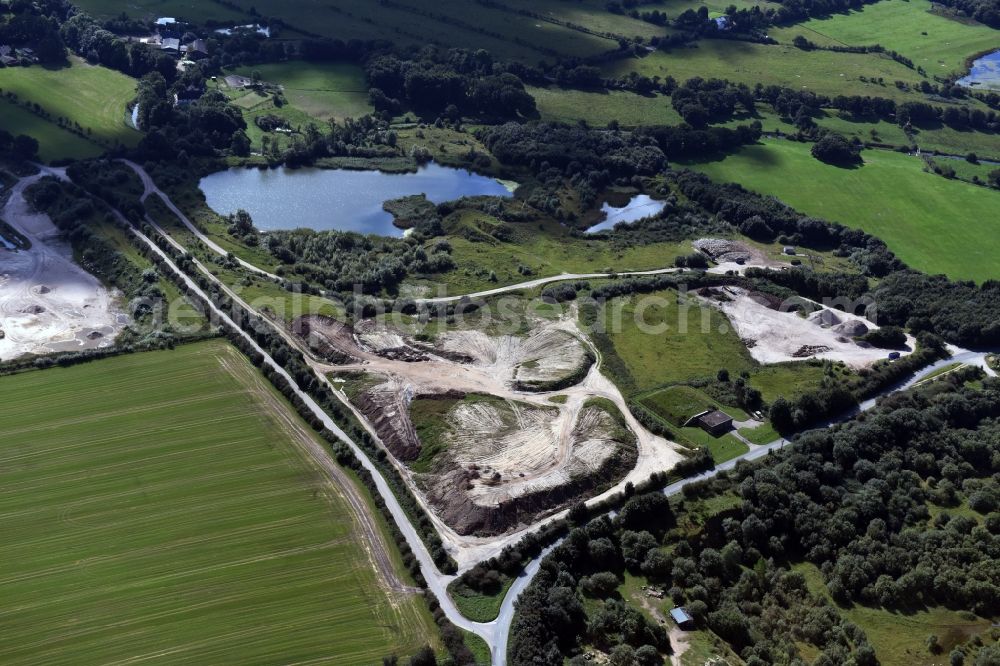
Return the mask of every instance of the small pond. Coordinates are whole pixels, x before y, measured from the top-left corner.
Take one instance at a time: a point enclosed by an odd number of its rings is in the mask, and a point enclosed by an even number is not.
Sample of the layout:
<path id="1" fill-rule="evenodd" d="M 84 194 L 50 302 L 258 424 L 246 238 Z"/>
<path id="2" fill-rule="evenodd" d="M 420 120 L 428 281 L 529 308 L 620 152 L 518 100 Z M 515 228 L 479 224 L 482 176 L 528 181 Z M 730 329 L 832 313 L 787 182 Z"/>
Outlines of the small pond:
<path id="1" fill-rule="evenodd" d="M 664 202 L 655 200 L 644 194 L 637 194 L 622 207 L 614 207 L 605 201 L 601 209 L 605 216 L 603 221 L 587 229 L 585 233 L 593 233 L 610 229 L 620 222 L 629 223 L 656 214 L 664 208 Z"/>
<path id="2" fill-rule="evenodd" d="M 957 85 L 979 89 L 991 89 L 1000 90 L 1000 50 L 987 54 L 973 61 L 970 73 L 957 81 Z"/>
<path id="3" fill-rule="evenodd" d="M 307 228 L 318 230 L 338 230 L 400 237 L 404 232 L 392 224 L 393 216 L 382 208 L 383 202 L 405 196 L 425 194 L 431 202 L 440 203 L 468 196 L 484 195 L 510 197 L 512 191 L 495 179 L 470 172 L 431 163 L 413 173 L 395 174 L 374 171 L 281 168 L 266 170 L 247 168 L 234 168 L 209 175 L 201 180 L 200 186 L 210 207 L 219 214 L 227 215 L 242 207 L 249 212 L 257 228 L 264 230 Z"/>

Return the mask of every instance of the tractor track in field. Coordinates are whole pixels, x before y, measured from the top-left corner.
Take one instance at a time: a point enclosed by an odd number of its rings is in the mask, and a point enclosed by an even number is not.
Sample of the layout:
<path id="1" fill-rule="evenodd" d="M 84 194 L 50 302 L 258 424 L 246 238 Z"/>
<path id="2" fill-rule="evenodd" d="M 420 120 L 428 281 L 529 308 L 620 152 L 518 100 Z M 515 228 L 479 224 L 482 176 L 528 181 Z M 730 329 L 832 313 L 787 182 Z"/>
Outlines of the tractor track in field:
<path id="1" fill-rule="evenodd" d="M 376 571 L 384 588 L 395 593 L 412 594 L 421 592 L 420 588 L 406 584 L 397 574 L 392 560 L 389 554 L 391 546 L 385 542 L 383 535 L 368 505 L 356 484 L 315 439 L 281 404 L 270 388 L 254 373 L 242 372 L 235 365 L 222 360 L 225 370 L 235 376 L 242 376 L 244 383 L 262 402 L 266 403 L 293 441 L 312 464 L 325 473 L 329 481 L 329 489 L 338 491 L 346 501 L 354 517 L 361 536 L 359 542 Z"/>

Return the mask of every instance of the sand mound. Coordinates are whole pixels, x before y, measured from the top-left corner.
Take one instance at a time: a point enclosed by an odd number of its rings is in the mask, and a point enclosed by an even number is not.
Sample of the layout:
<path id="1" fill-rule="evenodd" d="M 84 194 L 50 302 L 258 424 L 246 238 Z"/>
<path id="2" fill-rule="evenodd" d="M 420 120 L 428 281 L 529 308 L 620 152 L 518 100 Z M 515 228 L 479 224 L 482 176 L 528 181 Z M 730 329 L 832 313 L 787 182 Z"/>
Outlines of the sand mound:
<path id="1" fill-rule="evenodd" d="M 452 431 L 451 444 L 455 462 L 464 467 L 477 465 L 483 469 L 484 478 L 498 473 L 501 478 L 514 478 L 521 474 L 531 474 L 558 463 L 558 410 L 541 408 L 516 402 L 491 400 L 473 403 L 461 402 L 450 415 Z"/>
<path id="2" fill-rule="evenodd" d="M 823 309 L 808 315 L 808 320 L 825 328 L 836 326 L 842 323 L 842 319 L 833 310 Z"/>
<path id="3" fill-rule="evenodd" d="M 498 534 L 564 507 L 593 489 L 616 481 L 634 467 L 639 454 L 630 433 L 619 428 L 611 415 L 598 407 L 586 407 L 577 412 L 568 409 L 546 408 L 510 401 L 492 400 L 459 404 L 450 414 L 449 451 L 454 463 L 451 469 L 427 480 L 428 497 L 444 520 L 460 534 Z"/>
<path id="4" fill-rule="evenodd" d="M 869 348 L 850 338 L 852 331 L 868 330 L 869 326 L 854 315 L 825 308 L 812 314 L 806 319 L 793 312 L 785 312 L 771 308 L 746 290 L 734 287 L 726 287 L 726 300 L 705 299 L 725 313 L 740 337 L 746 343 L 751 356 L 759 362 L 767 364 L 810 358 L 818 358 L 842 361 L 854 367 L 864 367 L 884 357 L 882 350 Z"/>
<path id="5" fill-rule="evenodd" d="M 553 384 L 560 384 L 568 381 L 590 366 L 593 360 L 582 342 L 565 331 L 546 329 L 524 337 L 507 335 L 499 336 L 489 336 L 480 331 L 455 331 L 442 334 L 438 342 L 439 349 L 451 357 L 465 357 L 471 359 L 472 365 L 488 370 L 503 381 L 515 384 L 520 390 L 551 390 Z"/>
<path id="6" fill-rule="evenodd" d="M 857 320 L 850 320 L 832 328 L 834 329 L 832 330 L 839 335 L 850 338 L 860 337 L 868 333 L 870 328 L 862 322 Z"/>

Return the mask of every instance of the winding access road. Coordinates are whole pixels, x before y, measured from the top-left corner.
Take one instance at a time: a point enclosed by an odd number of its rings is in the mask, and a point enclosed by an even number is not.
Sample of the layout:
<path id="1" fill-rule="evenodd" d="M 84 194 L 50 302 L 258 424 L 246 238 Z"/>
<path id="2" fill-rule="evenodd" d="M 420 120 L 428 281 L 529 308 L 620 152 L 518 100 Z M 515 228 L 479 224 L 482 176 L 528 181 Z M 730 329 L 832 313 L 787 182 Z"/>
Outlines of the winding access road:
<path id="1" fill-rule="evenodd" d="M 480 636 L 489 646 L 494 666 L 506 666 L 506 651 L 517 598 L 536 575 L 544 558 L 558 544 L 552 544 L 526 566 L 506 594 L 497 618 L 487 623 L 472 622 L 460 613 L 447 592 L 447 585 L 456 577 L 439 572 L 429 552 L 380 472 L 363 451 L 263 348 L 233 322 L 231 318 L 211 301 L 206 293 L 189 277 L 147 236 L 130 225 L 132 233 L 155 252 L 191 291 L 207 302 L 215 316 L 235 329 L 263 358 L 265 363 L 286 380 L 296 394 L 324 425 L 348 446 L 373 478 L 377 489 L 418 562 L 429 589 L 436 597 L 447 618 L 455 625 Z M 663 491 L 668 496 L 681 492 L 685 486 L 711 478 L 721 471 L 733 469 L 740 461 L 756 460 L 785 445 L 788 440 L 778 439 L 768 444 L 752 448 L 747 452 L 710 470 L 668 485 Z M 996 374 L 985 365 L 986 353 L 954 348 L 952 357 L 933 364 L 916 373 L 909 379 L 883 392 L 879 397 L 908 388 L 947 365 L 957 362 L 984 367 L 989 375 Z M 456 301 L 465 298 L 483 297 L 535 287 L 557 281 L 611 277 L 608 273 L 567 274 L 534 280 L 467 295 L 422 299 L 426 304 Z M 205 244 L 219 254 L 228 254 L 204 236 L 153 182 L 146 172 L 137 164 L 126 162 L 141 178 L 145 186 L 144 200 L 153 193 L 158 194 L 170 210 Z M 202 264 L 195 259 L 196 268 L 248 311 L 255 312 Z M 855 410 L 827 424 L 838 423 L 875 406 L 876 398 L 864 402 Z M 675 267 L 658 270 L 616 274 L 620 276 L 654 275 L 679 271 Z M 184 252 L 184 247 L 152 221 L 147 220 L 173 245 Z M 280 278 L 240 260 L 247 269 L 276 279 Z M 263 317 L 286 339 L 287 332 Z M 333 458 L 322 448 L 317 454 L 328 460 Z M 115 211 L 121 220 L 125 219 L 119 212 Z"/>
<path id="2" fill-rule="evenodd" d="M 229 252 L 208 237 L 197 227 L 189 219 L 172 201 L 163 191 L 158 188 L 150 175 L 140 166 L 134 162 L 126 159 L 118 160 L 132 169 L 139 176 L 145 190 L 140 199 L 144 204 L 151 195 L 158 195 L 166 206 L 184 225 L 187 229 L 212 251 L 222 256 L 228 256 Z M 260 268 L 236 256 L 236 261 L 242 266 L 248 270 L 276 281 L 284 281 L 281 277 Z"/>

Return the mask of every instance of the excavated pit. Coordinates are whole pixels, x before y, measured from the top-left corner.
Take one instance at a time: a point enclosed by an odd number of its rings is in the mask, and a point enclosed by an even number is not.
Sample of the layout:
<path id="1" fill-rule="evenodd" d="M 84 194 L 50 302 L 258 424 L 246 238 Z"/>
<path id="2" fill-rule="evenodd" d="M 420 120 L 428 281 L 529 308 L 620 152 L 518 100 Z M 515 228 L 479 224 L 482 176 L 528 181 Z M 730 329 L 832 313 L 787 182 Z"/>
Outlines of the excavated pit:
<path id="1" fill-rule="evenodd" d="M 459 404 L 449 414 L 448 452 L 437 473 L 421 475 L 419 479 L 428 499 L 445 522 L 461 535 L 490 536 L 501 534 L 563 508 L 598 489 L 613 485 L 634 467 L 638 454 L 632 434 L 616 425 L 615 418 L 599 407 L 584 407 L 578 414 L 566 409 L 547 409 L 508 403 L 507 409 L 488 403 Z"/>

